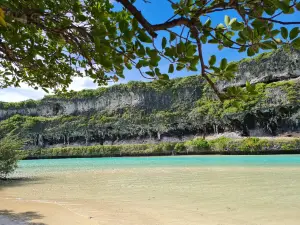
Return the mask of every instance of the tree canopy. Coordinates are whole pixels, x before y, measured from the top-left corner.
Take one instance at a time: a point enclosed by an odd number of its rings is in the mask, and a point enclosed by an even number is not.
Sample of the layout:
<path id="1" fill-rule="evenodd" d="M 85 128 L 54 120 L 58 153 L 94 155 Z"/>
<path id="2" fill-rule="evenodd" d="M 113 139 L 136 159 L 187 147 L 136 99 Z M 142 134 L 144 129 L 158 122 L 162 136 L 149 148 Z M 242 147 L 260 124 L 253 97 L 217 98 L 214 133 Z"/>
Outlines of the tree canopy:
<path id="1" fill-rule="evenodd" d="M 19 86 L 22 81 L 35 88 L 66 90 L 75 76 L 88 76 L 100 85 L 105 84 L 111 80 L 116 81 L 120 78 L 124 78 L 124 70 L 137 69 L 142 76 L 152 79 L 169 79 L 169 74 L 185 69 L 197 72 L 205 79 L 220 99 L 239 94 L 240 90 L 236 87 L 229 88 L 226 94 L 220 92 L 215 84 L 216 80 L 221 79 L 230 80 L 238 68 L 235 63 L 228 63 L 226 58 L 218 60 L 215 55 L 207 56 L 203 53 L 203 45 L 217 45 L 219 49 L 230 48 L 240 52 L 246 52 L 249 57 L 253 56 L 261 50 L 271 50 L 287 44 L 300 49 L 299 25 L 300 21 L 281 20 L 283 14 L 287 18 L 293 14 L 299 14 L 300 2 L 295 0 L 181 0 L 161 0 L 168 2 L 174 11 L 168 20 L 157 24 L 153 24 L 143 16 L 143 9 L 137 8 L 134 0 L 33 0 L 3 0 L 0 4 L 0 68 L 0 88 L 11 86 Z M 214 21 L 217 15 L 225 12 L 234 12 L 239 16 L 232 18 L 227 15 L 220 21 Z M 168 74 L 161 72 L 159 65 L 160 60 L 165 60 L 169 62 Z M 252 86 L 247 82 L 247 91 L 253 91 Z M 152 1 L 138 0 L 150 5 Z M 215 64 L 220 61 L 219 65 Z"/>

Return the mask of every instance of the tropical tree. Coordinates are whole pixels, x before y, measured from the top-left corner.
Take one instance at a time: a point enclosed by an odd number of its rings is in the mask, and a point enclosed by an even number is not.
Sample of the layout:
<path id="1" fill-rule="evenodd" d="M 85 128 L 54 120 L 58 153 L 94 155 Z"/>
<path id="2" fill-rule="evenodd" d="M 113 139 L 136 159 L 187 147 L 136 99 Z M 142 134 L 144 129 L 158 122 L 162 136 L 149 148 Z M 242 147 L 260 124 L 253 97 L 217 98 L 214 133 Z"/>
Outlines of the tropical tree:
<path id="1" fill-rule="evenodd" d="M 8 175 L 14 171 L 17 167 L 17 163 L 19 158 L 17 152 L 15 151 L 19 149 L 22 145 L 22 141 L 18 139 L 14 138 L 8 136 L 0 140 L 0 179 L 6 179 Z"/>
<path id="2" fill-rule="evenodd" d="M 19 86 L 22 81 L 35 88 L 65 90 L 71 84 L 73 76 L 88 76 L 100 85 L 105 84 L 110 80 L 116 81 L 124 76 L 124 69 L 136 69 L 145 77 L 152 79 L 167 79 L 175 70 L 180 71 L 185 69 L 197 72 L 202 76 L 220 99 L 239 95 L 243 89 L 236 87 L 229 88 L 227 94 L 220 92 L 215 83 L 217 79 L 231 80 L 238 66 L 233 63 L 228 63 L 226 57 L 219 60 L 215 55 L 207 56 L 203 54 L 203 45 L 217 45 L 219 50 L 230 48 L 240 52 L 246 52 L 249 57 L 253 56 L 261 51 L 275 49 L 282 45 L 291 44 L 293 48 L 300 48 L 299 27 L 300 21 L 291 21 L 288 17 L 294 14 L 300 15 L 300 3 L 296 0 L 182 0 L 166 0 L 173 9 L 173 13 L 168 20 L 157 24 L 153 24 L 143 16 L 143 10 L 137 8 L 134 0 L 33 0 L 2 0 L 0 4 L 0 66 L 4 69 L 0 70 L 0 87 Z M 160 71 L 159 62 L 163 60 L 167 60 L 169 64 L 168 74 Z M 216 18 L 225 13 L 236 16 L 232 18 L 226 14 L 220 22 Z M 254 90 L 248 82 L 245 89 L 250 92 Z M 145 0 L 146 4 L 152 4 Z"/>

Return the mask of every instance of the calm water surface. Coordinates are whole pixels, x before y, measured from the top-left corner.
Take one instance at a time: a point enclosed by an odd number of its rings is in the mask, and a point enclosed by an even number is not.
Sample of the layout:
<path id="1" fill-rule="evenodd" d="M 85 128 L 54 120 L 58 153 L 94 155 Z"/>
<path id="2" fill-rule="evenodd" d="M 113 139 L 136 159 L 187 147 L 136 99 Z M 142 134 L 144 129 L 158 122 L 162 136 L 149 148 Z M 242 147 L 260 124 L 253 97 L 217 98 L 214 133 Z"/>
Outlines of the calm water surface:
<path id="1" fill-rule="evenodd" d="M 89 158 L 67 159 L 56 159 L 34 160 L 25 160 L 20 162 L 18 172 L 29 172 L 33 171 L 38 173 L 50 170 L 50 171 L 81 170 L 106 169 L 134 168 L 177 167 L 229 167 L 233 166 L 246 167 L 272 167 L 285 166 L 289 167 L 294 166 L 300 166 L 300 155 L 260 155 L 256 156 L 179 156 L 157 157 L 127 157 L 115 158 L 117 157 L 109 158 Z"/>
<path id="2" fill-rule="evenodd" d="M 300 225 L 300 155 L 275 155 L 273 156 L 197 156 L 113 158 L 33 160 L 19 162 L 20 166 L 14 177 L 28 177 L 17 185 L 6 186 L 0 190 L 1 197 L 31 201 L 36 201 L 59 204 L 78 215 L 89 216 L 96 220 L 100 224 L 147 224 L 151 225 L 170 224 L 174 225 L 186 224 L 194 225 L 198 224 L 217 225 L 282 225 Z"/>

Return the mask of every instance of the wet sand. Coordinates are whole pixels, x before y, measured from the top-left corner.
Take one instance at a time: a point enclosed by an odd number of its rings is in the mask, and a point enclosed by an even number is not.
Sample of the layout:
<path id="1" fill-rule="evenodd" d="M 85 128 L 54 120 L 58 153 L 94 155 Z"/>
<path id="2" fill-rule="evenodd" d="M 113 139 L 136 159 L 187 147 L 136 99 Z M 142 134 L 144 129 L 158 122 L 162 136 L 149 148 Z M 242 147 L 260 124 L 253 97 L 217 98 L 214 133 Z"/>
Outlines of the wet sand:
<path id="1" fill-rule="evenodd" d="M 300 167 L 215 167 L 203 166 L 201 167 L 175 167 L 131 168 L 80 170 L 72 170 L 52 171 L 29 174 L 30 179 L 17 180 L 0 184 L 0 225 L 3 218 L 17 218 L 20 222 L 11 224 L 29 224 L 81 224 L 130 225 L 134 224 L 153 225 L 180 225 L 184 224 L 193 225 L 205 224 L 214 225 L 300 225 L 299 211 L 300 207 Z"/>

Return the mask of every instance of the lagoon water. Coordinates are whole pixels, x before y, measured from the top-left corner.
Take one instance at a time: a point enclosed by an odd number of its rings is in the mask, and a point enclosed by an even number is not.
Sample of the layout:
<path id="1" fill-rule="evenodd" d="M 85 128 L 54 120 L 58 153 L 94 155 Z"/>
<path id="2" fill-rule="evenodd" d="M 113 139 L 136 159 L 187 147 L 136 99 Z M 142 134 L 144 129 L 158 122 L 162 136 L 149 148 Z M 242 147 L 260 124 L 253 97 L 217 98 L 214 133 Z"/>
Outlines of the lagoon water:
<path id="1" fill-rule="evenodd" d="M 192 225 L 196 224 L 219 225 L 280 225 L 300 225 L 300 155 L 274 155 L 272 156 L 184 156 L 162 157 L 105 158 L 33 160 L 21 161 L 18 169 L 13 176 L 18 179 L 12 182 L 0 185 L 0 210 L 23 211 L 27 208 L 40 214 L 40 217 L 34 218 L 28 222 L 37 222 L 47 224 L 76 224 L 111 224 L 130 225 L 134 224 L 157 225 L 166 224 L 179 225 L 183 224 Z"/>

